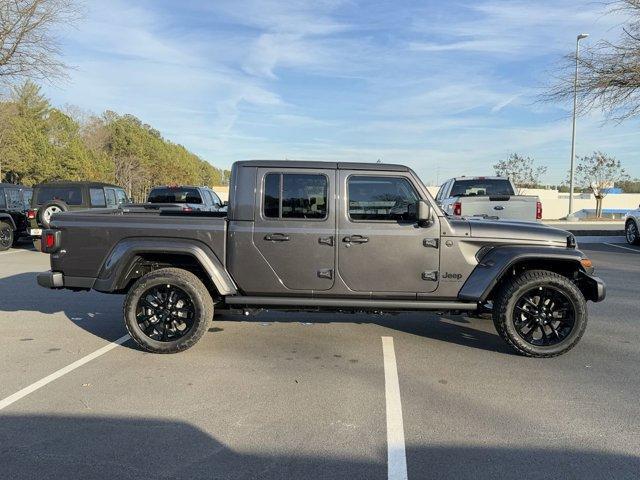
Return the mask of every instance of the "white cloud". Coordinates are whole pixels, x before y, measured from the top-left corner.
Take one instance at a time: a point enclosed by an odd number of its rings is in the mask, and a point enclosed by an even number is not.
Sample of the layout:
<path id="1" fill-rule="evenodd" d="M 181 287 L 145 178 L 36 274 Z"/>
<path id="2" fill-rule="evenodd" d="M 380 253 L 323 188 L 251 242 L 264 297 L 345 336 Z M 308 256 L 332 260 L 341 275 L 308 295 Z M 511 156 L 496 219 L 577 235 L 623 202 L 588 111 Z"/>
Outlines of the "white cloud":
<path id="1" fill-rule="evenodd" d="M 437 165 L 442 175 L 486 174 L 497 160 L 516 150 L 550 166 L 549 180 L 564 178 L 570 123 L 557 108 L 533 103 L 534 92 L 551 57 L 572 48 L 576 32 L 587 30 L 594 37 L 611 34 L 612 17 L 601 17 L 601 5 L 561 1 L 507 3 L 494 1 L 471 2 L 439 9 L 429 6 L 416 14 L 414 5 L 395 4 L 377 8 L 355 1 L 215 1 L 185 0 L 175 10 L 163 10 L 158 2 L 132 4 L 124 0 L 91 2 L 88 18 L 70 38 L 67 50 L 69 63 L 77 65 L 69 85 L 49 90 L 57 104 L 71 103 L 99 112 L 107 108 L 135 114 L 173 140 L 183 144 L 220 166 L 242 158 L 293 158 L 404 162 L 414 167 L 425 178 L 432 179 Z M 629 159 L 639 143 L 631 126 L 602 127 L 596 118 L 580 119 L 578 135 L 580 153 L 601 147 Z M 409 27 L 405 18 L 414 18 Z"/>
<path id="2" fill-rule="evenodd" d="M 420 51 L 433 52 L 447 52 L 456 51 L 483 52 L 488 54 L 519 55 L 526 57 L 533 57 L 554 52 L 564 52 L 571 48 L 571 44 L 577 34 L 587 29 L 596 37 L 611 36 L 611 27 L 620 24 L 620 15 L 604 15 L 606 4 L 597 2 L 578 4 L 574 1 L 555 0 L 547 1 L 524 2 L 520 1 L 510 2 L 487 1 L 473 2 L 462 6 L 468 13 L 461 18 L 453 16 L 434 23 L 430 18 L 417 17 L 413 25 L 415 31 L 429 37 L 441 37 L 440 41 L 427 40 L 423 41 L 417 40 L 409 44 L 409 48 Z"/>

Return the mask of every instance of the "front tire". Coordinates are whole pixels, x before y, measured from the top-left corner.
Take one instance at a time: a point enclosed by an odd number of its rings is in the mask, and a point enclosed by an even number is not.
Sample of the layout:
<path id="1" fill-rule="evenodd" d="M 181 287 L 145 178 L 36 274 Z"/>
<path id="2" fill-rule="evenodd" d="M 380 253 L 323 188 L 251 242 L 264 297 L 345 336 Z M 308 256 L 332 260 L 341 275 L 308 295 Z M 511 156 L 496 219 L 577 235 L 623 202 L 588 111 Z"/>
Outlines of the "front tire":
<path id="1" fill-rule="evenodd" d="M 201 280 L 191 272 L 176 268 L 163 268 L 149 273 L 138 279 L 127 295 L 124 305 L 125 324 L 132 338 L 145 350 L 155 353 L 176 353 L 192 347 L 204 334 L 214 314 L 213 300 L 209 292 Z"/>
<path id="2" fill-rule="evenodd" d="M 0 221 L 0 251 L 5 251 L 12 247 L 14 242 L 14 233 L 12 225 L 4 221 Z"/>
<path id="3" fill-rule="evenodd" d="M 625 228 L 625 237 L 628 244 L 633 245 L 640 245 L 640 232 L 637 223 L 632 219 L 627 221 Z"/>
<path id="4" fill-rule="evenodd" d="M 566 353 L 578 343 L 586 328 L 588 318 L 585 299 L 581 291 L 568 278 L 553 272 L 542 270 L 531 270 L 506 281 L 499 290 L 494 301 L 493 320 L 497 331 L 506 342 L 521 355 L 532 357 L 553 357 Z"/>

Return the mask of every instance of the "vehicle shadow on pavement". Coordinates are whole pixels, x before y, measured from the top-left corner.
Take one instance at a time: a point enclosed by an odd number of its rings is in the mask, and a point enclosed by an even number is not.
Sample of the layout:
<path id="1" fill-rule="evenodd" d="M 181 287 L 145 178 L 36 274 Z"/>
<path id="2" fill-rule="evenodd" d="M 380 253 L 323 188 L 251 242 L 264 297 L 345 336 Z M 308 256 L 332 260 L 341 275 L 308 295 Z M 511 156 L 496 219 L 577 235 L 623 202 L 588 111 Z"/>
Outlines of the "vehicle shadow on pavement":
<path id="1" fill-rule="evenodd" d="M 273 311 L 260 313 L 249 317 L 224 311 L 221 315 L 215 317 L 211 327 L 215 327 L 217 320 L 258 323 L 267 322 L 290 323 L 304 322 L 315 323 L 356 323 L 373 324 L 406 333 L 436 340 L 489 351 L 512 355 L 512 351 L 494 331 L 490 321 L 477 319 L 470 321 L 462 316 L 440 316 L 434 313 L 422 312 L 406 312 L 393 315 L 357 314 L 326 312 L 322 313 L 288 312 Z M 53 314 L 62 313 L 77 326 L 92 334 L 111 342 L 126 333 L 122 316 L 122 308 L 123 296 L 103 294 L 96 292 L 74 292 L 63 290 L 50 290 L 39 287 L 36 281 L 36 272 L 27 272 L 0 279 L 0 312 L 37 312 L 45 314 Z M 123 347 L 138 350 L 142 350 L 133 342 L 127 342 Z M 491 333 L 481 329 L 489 322 Z M 20 321 L 29 322 L 29 316 L 22 316 Z M 476 324 L 482 328 L 475 328 Z"/>
<path id="2" fill-rule="evenodd" d="M 112 341 L 127 333 L 122 320 L 122 297 L 117 295 L 109 295 L 96 292 L 75 292 L 64 290 L 50 290 L 38 286 L 36 278 L 37 272 L 25 272 L 16 275 L 0 278 L 0 313 L 14 313 L 17 322 L 28 324 L 37 320 L 38 316 L 29 313 L 51 315 L 62 313 L 76 326 L 94 335 L 107 340 Z M 135 348 L 133 342 L 129 342 L 131 348 Z"/>
<path id="3" fill-rule="evenodd" d="M 516 355 L 514 351 L 501 339 L 495 330 L 490 319 L 469 318 L 461 315 L 453 316 L 427 312 L 406 312 L 395 314 L 373 314 L 325 313 L 276 312 L 272 311 L 259 313 L 254 316 L 245 316 L 227 313 L 215 317 L 213 327 L 217 320 L 256 323 L 339 323 L 372 324 L 405 333 L 448 343 L 509 355 Z M 488 328 L 489 332 L 483 331 Z"/>
<path id="4" fill-rule="evenodd" d="M 167 478 L 212 479 L 331 479 L 387 479 L 386 452 L 383 445 L 374 459 L 351 458 L 346 450 L 339 457 L 322 455 L 313 456 L 293 453 L 281 453 L 284 446 L 263 444 L 260 452 L 243 451 L 230 448 L 200 429 L 183 421 L 129 417 L 85 416 L 5 415 L 0 417 L 0 457 L 2 461 L 2 479 L 56 478 L 111 479 Z M 602 478 L 631 479 L 640 471 L 640 457 L 592 450 L 528 447 L 512 448 L 454 445 L 408 445 L 406 449 L 409 479 L 512 479 L 569 478 Z"/>

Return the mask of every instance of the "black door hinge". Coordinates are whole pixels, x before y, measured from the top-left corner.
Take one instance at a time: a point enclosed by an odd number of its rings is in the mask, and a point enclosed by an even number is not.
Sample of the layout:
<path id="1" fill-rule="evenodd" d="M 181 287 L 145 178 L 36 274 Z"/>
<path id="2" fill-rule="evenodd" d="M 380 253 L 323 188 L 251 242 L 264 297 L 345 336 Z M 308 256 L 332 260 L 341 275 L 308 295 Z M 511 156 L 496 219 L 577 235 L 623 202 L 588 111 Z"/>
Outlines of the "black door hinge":
<path id="1" fill-rule="evenodd" d="M 331 269 L 322 269 L 318 270 L 317 274 L 319 278 L 332 279 L 333 279 L 333 270 Z"/>
<path id="2" fill-rule="evenodd" d="M 329 236 L 325 237 L 320 237 L 318 240 L 319 243 L 322 244 L 330 246 L 333 246 L 334 244 L 334 237 L 332 236 Z"/>
<path id="3" fill-rule="evenodd" d="M 439 273 L 438 271 L 424 271 L 421 276 L 423 280 L 430 281 L 438 281 Z"/>
<path id="4" fill-rule="evenodd" d="M 439 240 L 436 238 L 437 239 L 431 238 L 427 238 L 423 239 L 423 246 L 426 247 L 438 248 L 439 244 Z"/>

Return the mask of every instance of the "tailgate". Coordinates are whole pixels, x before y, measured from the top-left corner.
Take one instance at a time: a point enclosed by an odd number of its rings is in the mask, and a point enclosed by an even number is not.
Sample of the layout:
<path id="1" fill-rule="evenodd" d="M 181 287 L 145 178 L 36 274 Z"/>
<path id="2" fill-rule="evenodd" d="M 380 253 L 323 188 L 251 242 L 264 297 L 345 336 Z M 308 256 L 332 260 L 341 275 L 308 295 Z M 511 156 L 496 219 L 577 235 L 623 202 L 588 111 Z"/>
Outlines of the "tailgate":
<path id="1" fill-rule="evenodd" d="M 520 220 L 529 221 L 536 221 L 537 204 L 538 200 L 535 196 L 512 195 L 514 196 L 503 196 L 491 197 L 487 196 L 477 197 L 463 197 L 459 199 L 461 206 L 463 216 L 478 216 L 485 215 L 502 219 Z"/>

